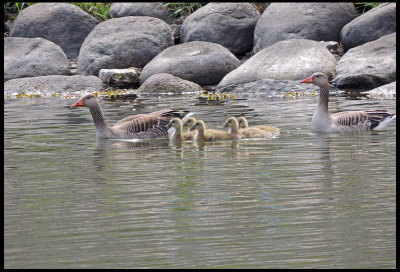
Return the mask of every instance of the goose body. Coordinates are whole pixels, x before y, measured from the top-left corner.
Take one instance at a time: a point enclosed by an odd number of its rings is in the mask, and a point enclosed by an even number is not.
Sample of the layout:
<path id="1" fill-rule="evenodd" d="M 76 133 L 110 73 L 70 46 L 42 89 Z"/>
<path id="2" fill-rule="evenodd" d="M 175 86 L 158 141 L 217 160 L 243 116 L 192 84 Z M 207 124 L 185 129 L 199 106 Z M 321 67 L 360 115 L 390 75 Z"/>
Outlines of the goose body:
<path id="1" fill-rule="evenodd" d="M 100 106 L 95 95 L 89 94 L 84 96 L 71 106 L 72 108 L 79 107 L 88 107 L 92 116 L 96 129 L 96 134 L 97 138 L 116 139 L 146 139 L 164 137 L 168 135 L 168 131 L 166 126 L 173 117 L 182 118 L 191 114 L 189 111 L 178 111 L 167 109 L 145 114 L 140 114 L 131 116 L 124 118 L 111 127 L 105 121 Z"/>
<path id="2" fill-rule="evenodd" d="M 318 72 L 305 79 L 300 82 L 303 83 L 313 84 L 320 87 L 320 95 L 317 108 L 312 118 L 312 122 L 311 126 L 313 131 L 330 132 L 354 132 L 376 130 L 384 129 L 392 120 L 396 118 L 396 114 L 392 114 L 385 110 L 352 111 L 341 112 L 330 115 L 328 111 L 329 89 L 329 80 L 327 75 L 320 72 Z"/>
<path id="3" fill-rule="evenodd" d="M 196 133 L 196 131 L 194 131 L 182 132 L 182 127 L 183 127 L 181 119 L 177 118 L 172 118 L 167 125 L 167 129 L 172 128 L 170 127 L 174 128 L 174 130 L 169 138 L 170 138 L 171 141 L 184 141 L 193 140 Z"/>
<path id="4" fill-rule="evenodd" d="M 271 133 L 267 131 L 252 127 L 250 128 L 245 128 L 241 129 L 239 128 L 239 124 L 236 118 L 232 116 L 227 118 L 224 127 L 230 127 L 229 134 L 234 135 L 234 137 L 238 139 L 245 138 L 267 138 L 271 136 Z"/>
<path id="5" fill-rule="evenodd" d="M 208 142 L 221 141 L 230 140 L 234 139 L 232 135 L 231 135 L 225 131 L 218 130 L 212 129 L 206 129 L 206 127 L 205 123 L 201 120 L 197 120 L 190 129 L 191 131 L 193 130 L 197 130 L 197 132 L 194 139 L 196 141 L 204 141 Z"/>
<path id="6" fill-rule="evenodd" d="M 264 130 L 271 133 L 272 134 L 278 134 L 280 133 L 280 129 L 275 127 L 263 125 L 256 125 L 251 127 L 251 128 L 255 128 L 259 129 Z M 245 128 L 249 128 L 248 122 L 247 121 L 245 117 L 241 116 L 242 117 L 238 117 L 237 120 L 240 128 L 244 129 Z"/>

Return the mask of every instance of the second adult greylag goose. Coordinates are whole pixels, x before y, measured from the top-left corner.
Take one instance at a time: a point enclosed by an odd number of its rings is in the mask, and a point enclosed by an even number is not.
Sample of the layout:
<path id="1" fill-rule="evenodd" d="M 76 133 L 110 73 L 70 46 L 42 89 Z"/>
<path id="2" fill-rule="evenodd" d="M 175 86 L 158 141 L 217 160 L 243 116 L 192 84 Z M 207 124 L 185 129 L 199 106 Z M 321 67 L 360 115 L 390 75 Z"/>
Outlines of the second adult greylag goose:
<path id="1" fill-rule="evenodd" d="M 196 131 L 194 131 L 182 132 L 182 127 L 183 127 L 181 119 L 177 118 L 172 118 L 167 125 L 167 129 L 172 128 L 170 127 L 174 128 L 174 130 L 169 138 L 170 138 L 171 141 L 182 141 L 193 140 L 196 133 Z"/>
<path id="2" fill-rule="evenodd" d="M 318 72 L 305 79 L 300 82 L 305 83 L 313 84 L 320 87 L 320 95 L 317 108 L 312 118 L 311 126 L 313 131 L 330 132 L 349 132 L 366 131 L 383 129 L 392 120 L 396 118 L 396 114 L 392 114 L 385 110 L 357 111 L 349 111 L 341 112 L 330 115 L 328 111 L 329 89 L 329 80 L 327 75 L 321 72 Z"/>
<path id="3" fill-rule="evenodd" d="M 278 134 L 280 133 L 280 129 L 275 127 L 263 125 L 256 125 L 251 127 L 259 129 L 264 130 L 271 133 L 272 134 Z M 245 117 L 241 116 L 241 117 L 236 118 L 238 122 L 239 126 L 239 128 L 249 128 L 248 122 L 247 121 Z"/>
<path id="4" fill-rule="evenodd" d="M 234 136 L 234 138 L 238 139 L 243 138 L 266 138 L 271 137 L 271 133 L 257 128 L 246 128 L 240 129 L 239 126 L 237 119 L 232 116 L 227 118 L 224 127 L 228 127 L 230 128 L 229 133 L 230 134 Z"/>
<path id="5" fill-rule="evenodd" d="M 121 120 L 111 127 L 105 121 L 100 107 L 96 97 L 92 94 L 88 94 L 79 99 L 77 102 L 72 105 L 72 108 L 79 107 L 88 107 L 92 116 L 96 129 L 96 134 L 98 138 L 117 139 L 146 139 L 163 137 L 168 135 L 168 130 L 166 126 L 171 119 L 175 117 L 180 118 L 193 114 L 188 111 L 178 111 L 167 109 L 145 114 L 132 115 Z"/>
<path id="6" fill-rule="evenodd" d="M 217 141 L 232 140 L 233 138 L 234 137 L 225 131 L 212 129 L 207 129 L 205 123 L 201 120 L 197 120 L 194 124 L 190 129 L 191 130 L 197 130 L 197 132 L 194 139 L 196 141 L 203 141 L 210 142 Z"/>

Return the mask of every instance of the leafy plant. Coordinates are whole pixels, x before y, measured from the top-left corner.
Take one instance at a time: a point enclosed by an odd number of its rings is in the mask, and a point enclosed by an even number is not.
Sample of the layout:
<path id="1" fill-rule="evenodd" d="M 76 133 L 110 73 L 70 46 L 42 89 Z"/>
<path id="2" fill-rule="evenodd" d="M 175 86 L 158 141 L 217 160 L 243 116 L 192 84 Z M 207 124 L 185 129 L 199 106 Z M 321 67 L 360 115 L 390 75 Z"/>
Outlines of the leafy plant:
<path id="1" fill-rule="evenodd" d="M 195 11 L 208 3 L 209 2 L 163 2 L 163 4 L 167 6 L 169 9 L 171 13 L 171 17 L 173 20 L 176 19 L 180 17 L 186 17 Z"/>
<path id="2" fill-rule="evenodd" d="M 362 14 L 379 5 L 383 3 L 380 2 L 355 2 L 354 5 L 361 13 Z"/>
<path id="3" fill-rule="evenodd" d="M 73 4 L 79 7 L 85 11 L 101 21 L 104 21 L 110 19 L 108 14 L 111 3 L 112 2 L 71 2 L 71 4 Z"/>

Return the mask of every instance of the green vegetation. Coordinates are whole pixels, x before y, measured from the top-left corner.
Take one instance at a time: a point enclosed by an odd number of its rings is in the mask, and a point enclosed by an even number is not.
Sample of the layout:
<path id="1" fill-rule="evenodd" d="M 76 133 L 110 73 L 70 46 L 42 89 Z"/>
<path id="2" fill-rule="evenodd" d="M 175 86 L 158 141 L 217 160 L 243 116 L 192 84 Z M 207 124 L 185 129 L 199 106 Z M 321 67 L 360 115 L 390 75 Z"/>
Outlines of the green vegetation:
<path id="1" fill-rule="evenodd" d="M 362 14 L 379 5 L 383 3 L 381 2 L 353 2 L 354 5 L 358 11 Z"/>
<path id="2" fill-rule="evenodd" d="M 181 17 L 186 17 L 195 11 L 208 3 L 209 2 L 163 2 L 163 4 L 167 6 L 171 13 L 171 16 L 173 20 L 174 20 Z"/>
<path id="3" fill-rule="evenodd" d="M 112 18 L 113 17 L 109 18 L 109 14 L 108 14 L 111 3 L 112 2 L 71 2 L 71 4 L 73 4 L 79 7 L 96 18 L 101 21 L 104 21 Z"/>

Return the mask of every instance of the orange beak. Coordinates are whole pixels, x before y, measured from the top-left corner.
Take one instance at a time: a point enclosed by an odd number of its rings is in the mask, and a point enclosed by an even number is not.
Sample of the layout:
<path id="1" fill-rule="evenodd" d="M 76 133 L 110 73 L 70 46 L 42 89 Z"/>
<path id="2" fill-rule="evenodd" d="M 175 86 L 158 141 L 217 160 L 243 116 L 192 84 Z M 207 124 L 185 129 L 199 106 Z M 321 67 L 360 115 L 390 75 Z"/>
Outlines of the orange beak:
<path id="1" fill-rule="evenodd" d="M 308 83 L 312 84 L 313 83 L 312 80 L 312 76 L 309 77 L 301 81 L 301 83 Z"/>
<path id="2" fill-rule="evenodd" d="M 85 105 L 84 106 L 82 98 L 80 99 L 75 103 L 71 106 L 71 108 L 80 107 L 84 107 Z"/>

